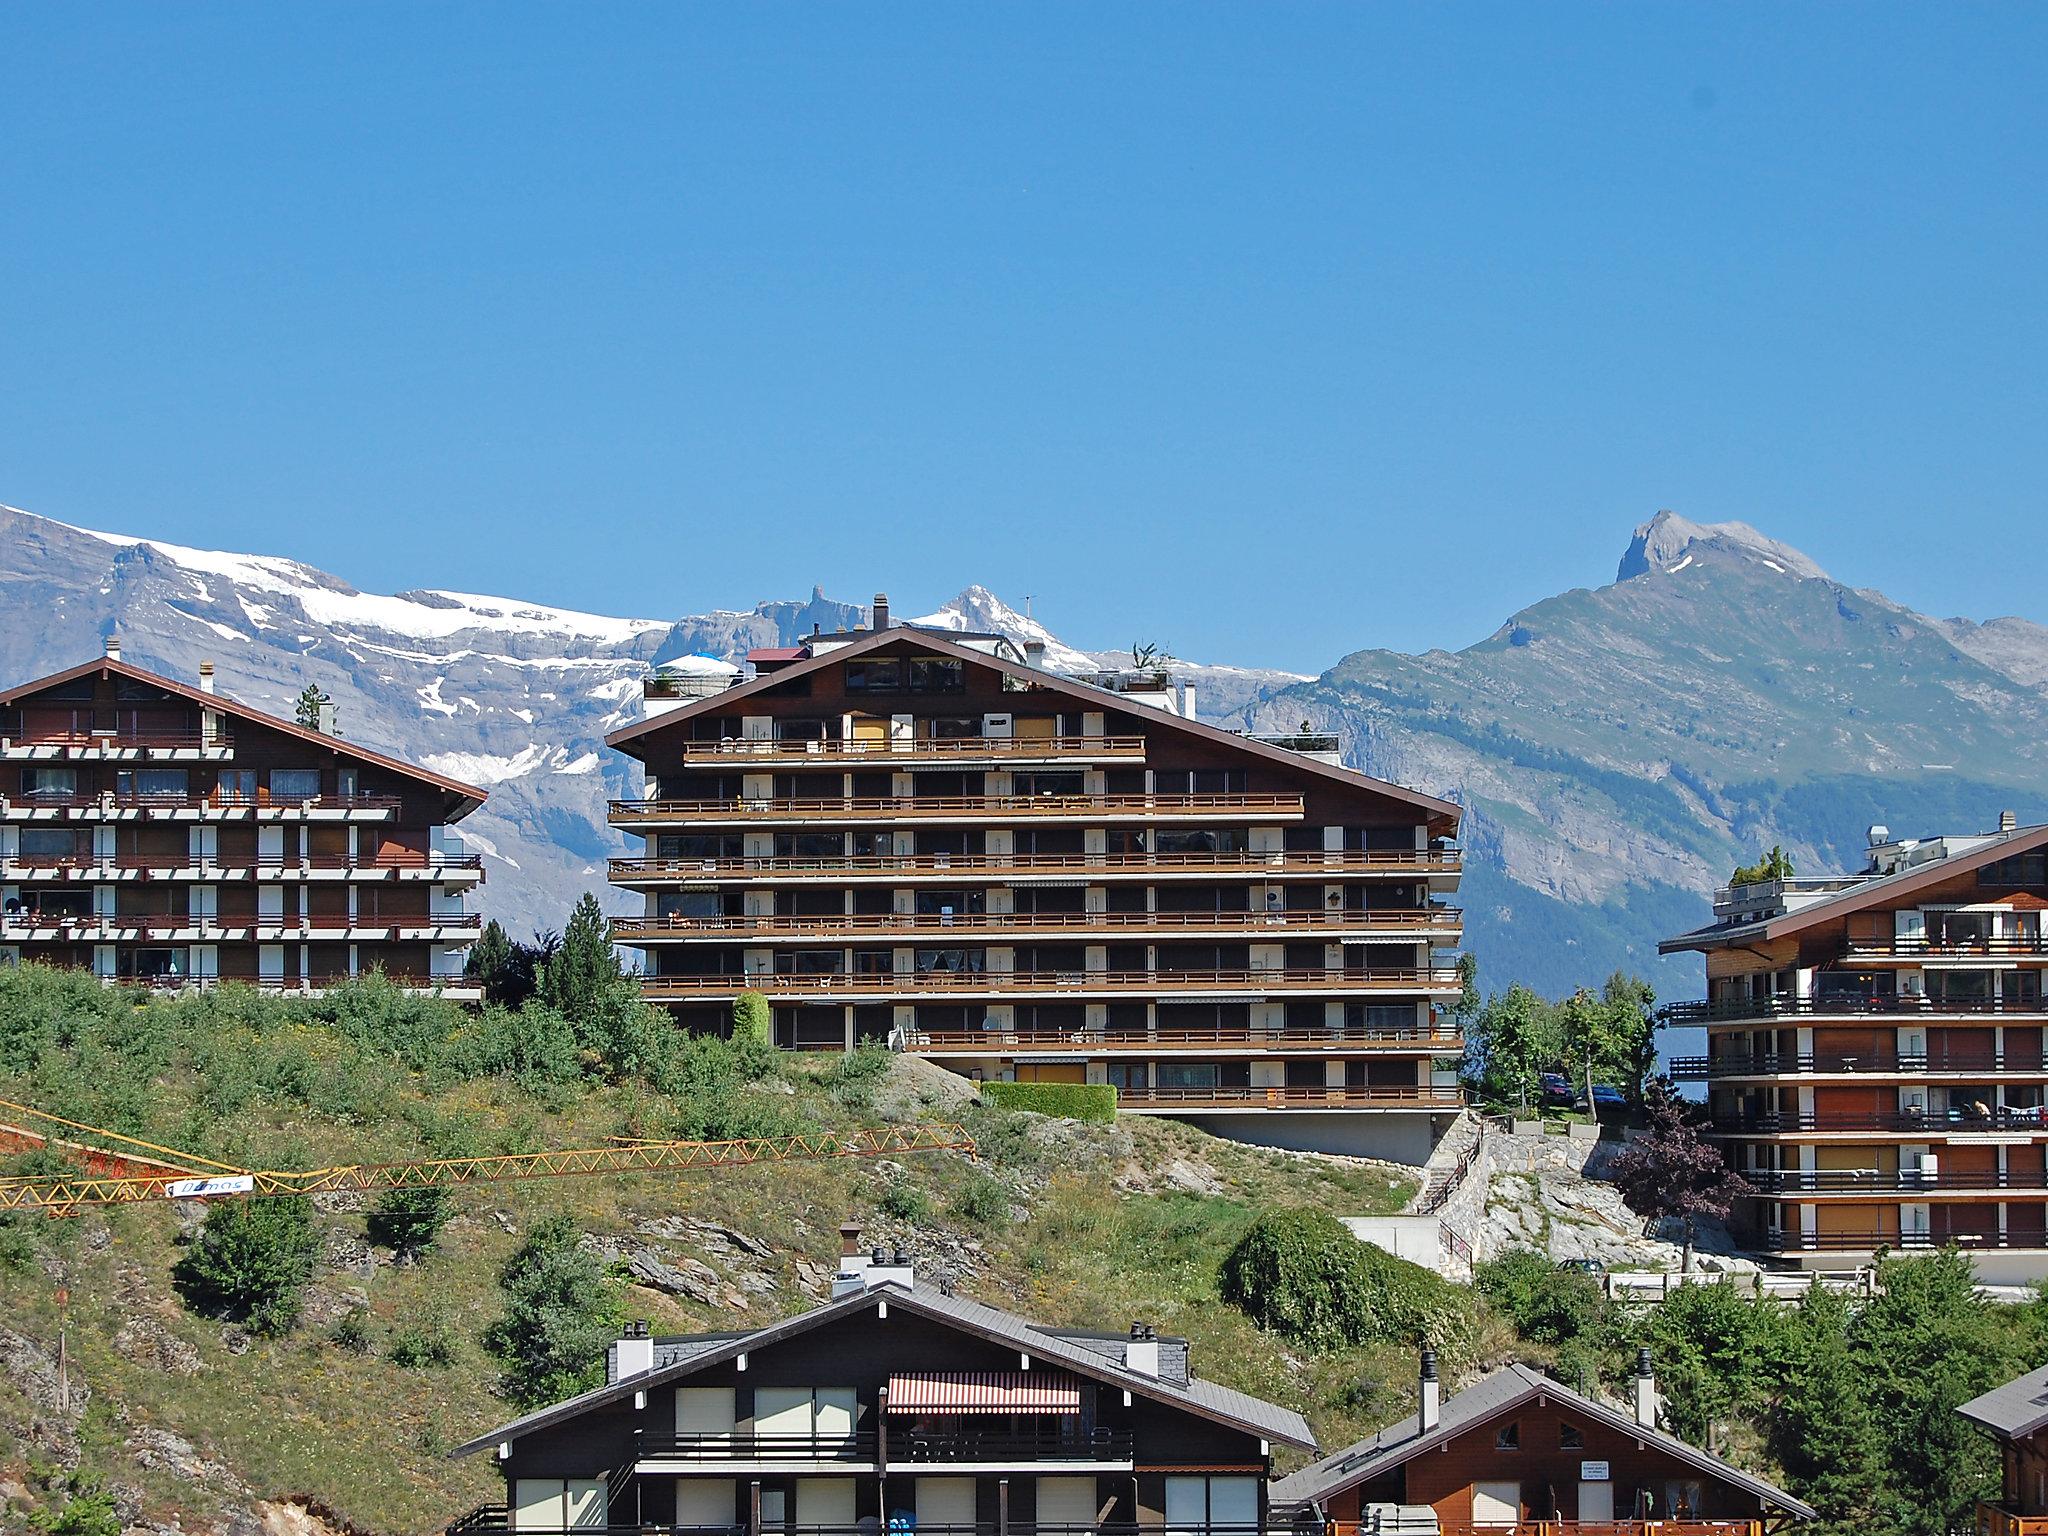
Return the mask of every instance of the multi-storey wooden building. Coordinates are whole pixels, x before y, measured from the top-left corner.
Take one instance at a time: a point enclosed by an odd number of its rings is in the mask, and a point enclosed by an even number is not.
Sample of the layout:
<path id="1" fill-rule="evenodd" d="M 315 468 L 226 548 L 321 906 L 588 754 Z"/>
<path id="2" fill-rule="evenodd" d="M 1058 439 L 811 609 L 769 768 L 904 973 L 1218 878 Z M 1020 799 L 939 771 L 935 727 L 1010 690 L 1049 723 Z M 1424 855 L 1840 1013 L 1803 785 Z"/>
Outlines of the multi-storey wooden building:
<path id="1" fill-rule="evenodd" d="M 1976 1505 L 1976 1536 L 2048 1536 L 2048 1367 L 2029 1372 L 1959 1405 L 1957 1413 L 1989 1434 L 1999 1449 L 2001 1466 L 2000 1497 Z"/>
<path id="2" fill-rule="evenodd" d="M 1439 955 L 1461 939 L 1460 913 L 1438 900 L 1459 882 L 1458 806 L 1335 766 L 1332 741 L 1277 743 L 1222 731 L 1180 713 L 1167 679 L 1149 674 L 1082 681 L 1045 671 L 1003 640 L 889 626 L 884 605 L 878 627 L 755 656 L 752 679 L 685 700 L 665 692 L 659 714 L 614 733 L 611 744 L 647 765 L 647 798 L 615 803 L 612 824 L 646 841 L 642 855 L 613 862 L 612 880 L 644 899 L 644 913 L 615 924 L 617 940 L 646 950 L 645 991 L 694 1029 L 722 1030 L 742 988 L 768 995 L 782 1045 L 837 1048 L 888 1040 L 975 1076 L 1114 1084 L 1125 1111 L 1202 1117 L 1214 1130 L 1262 1141 L 1422 1158 L 1459 1100 L 1454 1076 L 1433 1066 L 1462 1047 L 1441 1006 L 1458 994 L 1456 968 Z"/>
<path id="3" fill-rule="evenodd" d="M 1873 827 L 1870 866 L 1853 875 L 1776 880 L 1718 892 L 1715 924 L 1663 942 L 1663 951 L 1700 951 L 1707 958 L 1708 998 L 1669 1010 L 1670 1022 L 1705 1026 L 1707 1054 L 1672 1060 L 1674 1077 L 1706 1084 L 1714 1132 L 1759 1194 L 1742 1215 L 1748 1242 L 1817 1265 L 1836 1265 L 1875 1249 L 1959 1244 L 1989 1273 L 2048 1273 L 2048 1067 L 2044 1067 L 2044 908 L 2048 908 L 2048 826 L 2019 827 L 2008 814 L 1996 833 L 1900 841 Z"/>
<path id="4" fill-rule="evenodd" d="M 32 960 L 85 968 L 107 978 L 166 987 L 231 979 L 279 989 L 309 990 L 378 968 L 410 985 L 464 992 L 463 957 L 479 923 L 464 901 L 484 873 L 450 826 L 484 801 L 484 792 L 220 696 L 207 663 L 195 688 L 126 663 L 111 639 L 105 657 L 0 693 L 0 961 Z"/>
<path id="5" fill-rule="evenodd" d="M 615 1530 L 683 1536 L 872 1536 L 887 1529 L 929 1536 L 1262 1536 L 1273 1446 L 1314 1447 L 1300 1414 L 1205 1381 L 1190 1372 L 1186 1342 L 1136 1325 L 1128 1337 L 1044 1326 L 916 1281 L 903 1254 L 845 1254 L 830 1302 L 757 1331 L 650 1339 L 643 1323 L 612 1348 L 605 1385 L 492 1430 L 453 1454 L 495 1451 L 509 1497 L 449 1528 L 452 1536 Z"/>

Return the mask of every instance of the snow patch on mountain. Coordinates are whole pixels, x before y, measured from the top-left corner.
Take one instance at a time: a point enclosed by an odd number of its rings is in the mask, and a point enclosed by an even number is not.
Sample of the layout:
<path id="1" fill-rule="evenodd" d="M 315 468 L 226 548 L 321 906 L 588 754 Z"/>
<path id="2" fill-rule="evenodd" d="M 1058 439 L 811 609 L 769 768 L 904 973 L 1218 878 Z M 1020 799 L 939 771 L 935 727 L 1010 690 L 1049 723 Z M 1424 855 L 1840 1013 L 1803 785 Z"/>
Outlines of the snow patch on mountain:
<path id="1" fill-rule="evenodd" d="M 1617 583 L 1659 571 L 1673 575 L 1694 563 L 1696 546 L 1717 547 L 1753 556 L 1779 573 L 1826 580 L 1826 571 L 1802 552 L 1739 521 L 1701 525 L 1666 509 L 1638 527 L 1617 569 Z"/>

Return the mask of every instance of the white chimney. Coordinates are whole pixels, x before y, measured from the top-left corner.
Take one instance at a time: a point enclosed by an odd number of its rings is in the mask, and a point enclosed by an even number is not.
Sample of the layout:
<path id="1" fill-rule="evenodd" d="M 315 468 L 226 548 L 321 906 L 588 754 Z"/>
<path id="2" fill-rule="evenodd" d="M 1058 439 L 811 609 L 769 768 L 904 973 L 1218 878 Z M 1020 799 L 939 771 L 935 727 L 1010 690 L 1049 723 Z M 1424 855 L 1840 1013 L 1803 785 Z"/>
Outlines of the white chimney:
<path id="1" fill-rule="evenodd" d="M 212 695 L 216 693 L 215 670 L 215 663 L 208 660 L 200 662 L 198 670 L 199 676 L 199 688 L 204 694 Z"/>
<path id="2" fill-rule="evenodd" d="M 109 634 L 105 640 L 105 654 L 107 659 L 117 661 L 121 660 L 122 650 L 121 640 L 117 634 Z"/>
<path id="3" fill-rule="evenodd" d="M 1441 1415 L 1441 1389 L 1436 1358 L 1433 1349 L 1425 1348 L 1421 1351 L 1419 1377 L 1418 1418 L 1420 1432 L 1426 1434 L 1438 1427 Z"/>
<path id="4" fill-rule="evenodd" d="M 1638 1424 L 1655 1429 L 1659 1414 L 1659 1407 L 1650 1348 L 1639 1348 L 1634 1386 L 1634 1414 Z"/>
<path id="5" fill-rule="evenodd" d="M 1038 639 L 1026 639 L 1023 648 L 1026 665 L 1035 670 L 1044 670 L 1046 666 L 1046 642 Z"/>
<path id="6" fill-rule="evenodd" d="M 1195 685 L 1191 682 L 1184 679 L 1178 682 L 1179 705 L 1178 712 L 1182 718 L 1192 720 L 1196 718 Z"/>
<path id="7" fill-rule="evenodd" d="M 898 1248 L 892 1255 L 877 1247 L 871 1254 L 862 1278 L 870 1291 L 885 1285 L 895 1285 L 907 1290 L 914 1287 L 914 1269 L 911 1258 L 905 1250 Z"/>
<path id="8" fill-rule="evenodd" d="M 2017 830 L 2018 824 L 2016 812 L 2009 810 L 2000 811 L 1998 826 L 2000 833 L 2009 833 Z"/>
<path id="9" fill-rule="evenodd" d="M 615 1345 L 615 1382 L 652 1370 L 654 1361 L 654 1349 L 650 1326 L 646 1320 L 633 1320 L 627 1324 L 624 1334 Z"/>
<path id="10" fill-rule="evenodd" d="M 316 729 L 322 734 L 333 736 L 338 735 L 338 708 L 333 702 L 323 702 L 318 708 Z"/>
<path id="11" fill-rule="evenodd" d="M 1141 1322 L 1133 1322 L 1125 1349 L 1124 1362 L 1126 1368 L 1137 1374 L 1156 1380 L 1160 1374 L 1160 1345 L 1154 1325 Z"/>

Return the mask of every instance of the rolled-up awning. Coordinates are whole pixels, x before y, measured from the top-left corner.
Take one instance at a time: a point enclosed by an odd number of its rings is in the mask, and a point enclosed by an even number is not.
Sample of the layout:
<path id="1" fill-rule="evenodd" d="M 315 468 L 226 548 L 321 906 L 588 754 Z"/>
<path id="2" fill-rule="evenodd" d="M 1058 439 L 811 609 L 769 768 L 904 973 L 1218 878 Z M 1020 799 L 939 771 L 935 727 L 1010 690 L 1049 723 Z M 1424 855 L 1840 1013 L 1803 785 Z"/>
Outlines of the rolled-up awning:
<path id="1" fill-rule="evenodd" d="M 964 1414 L 1027 1414 L 1072 1415 L 1080 1412 L 1080 1384 L 1074 1379 L 1049 1372 L 946 1372 L 940 1373 L 891 1374 L 888 1384 L 888 1412 L 893 1413 Z"/>

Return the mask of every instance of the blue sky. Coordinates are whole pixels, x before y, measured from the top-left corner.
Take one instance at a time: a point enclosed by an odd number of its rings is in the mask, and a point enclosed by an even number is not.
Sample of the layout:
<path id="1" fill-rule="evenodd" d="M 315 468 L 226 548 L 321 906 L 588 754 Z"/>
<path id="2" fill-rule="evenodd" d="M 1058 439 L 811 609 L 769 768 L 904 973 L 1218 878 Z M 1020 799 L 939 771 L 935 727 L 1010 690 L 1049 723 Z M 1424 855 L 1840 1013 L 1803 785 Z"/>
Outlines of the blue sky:
<path id="1" fill-rule="evenodd" d="M 26 6 L 0 12 L 0 500 L 104 529 L 298 557 L 377 591 L 431 584 L 656 617 L 825 588 L 915 611 L 981 580 L 1085 644 L 1160 639 L 1187 654 L 1316 670 L 1360 646 L 1463 645 L 1550 591 L 1608 580 L 1633 524 L 1660 508 L 1754 521 L 1846 578 L 1938 612 L 2042 617 L 2040 518 L 2048 11 L 2036 6 L 892 6 Z"/>

